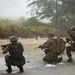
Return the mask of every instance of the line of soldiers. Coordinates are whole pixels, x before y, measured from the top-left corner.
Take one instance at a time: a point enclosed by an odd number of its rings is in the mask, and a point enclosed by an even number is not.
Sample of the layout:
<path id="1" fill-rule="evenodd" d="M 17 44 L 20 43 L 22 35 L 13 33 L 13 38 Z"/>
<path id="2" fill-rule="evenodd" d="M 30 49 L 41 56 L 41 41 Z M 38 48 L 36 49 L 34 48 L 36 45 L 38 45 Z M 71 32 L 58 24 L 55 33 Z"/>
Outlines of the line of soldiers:
<path id="1" fill-rule="evenodd" d="M 51 63 L 57 63 L 62 61 L 62 57 L 59 57 L 59 55 L 63 55 L 62 54 L 66 49 L 67 56 L 70 58 L 66 61 L 71 62 L 73 62 L 71 51 L 75 51 L 75 27 L 72 27 L 72 29 L 68 31 L 68 32 L 70 36 L 70 38 L 66 38 L 66 41 L 59 37 L 55 37 L 55 34 L 53 33 L 49 33 L 48 38 L 49 38 L 44 44 L 39 46 L 38 48 L 41 48 L 43 51 L 44 49 L 44 51 L 46 55 L 43 59 L 44 62 Z M 23 45 L 19 42 L 18 41 L 17 37 L 15 36 L 11 36 L 10 39 L 10 44 L 5 45 L 1 45 L 1 46 L 3 50 L 3 54 L 9 53 L 9 55 L 6 55 L 5 58 L 6 65 L 8 68 L 6 71 L 9 73 L 13 72 L 12 71 L 11 65 L 16 66 L 18 67 L 20 72 L 24 72 L 24 71 L 23 67 L 26 61 L 25 57 L 23 55 L 24 50 Z M 68 43 L 71 45 L 66 47 L 65 48 L 65 44 Z"/>
<path id="2" fill-rule="evenodd" d="M 46 55 L 43 59 L 44 62 L 51 63 L 57 63 L 62 61 L 62 57 L 57 57 L 59 56 L 64 52 L 65 48 L 65 42 L 62 38 L 58 37 L 57 36 L 56 38 L 54 33 L 49 33 L 48 36 L 49 39 L 42 45 L 41 45 L 37 48 L 41 48 L 43 51 L 44 49 L 44 51 Z"/>
<path id="3" fill-rule="evenodd" d="M 43 59 L 44 62 L 51 63 L 57 63 L 62 61 L 62 57 L 59 57 L 59 55 L 63 55 L 62 54 L 66 49 L 66 53 L 69 59 L 68 58 L 67 62 L 73 62 L 71 51 L 75 51 L 75 26 L 71 28 L 72 29 L 68 31 L 68 32 L 70 36 L 70 37 L 65 39 L 64 41 L 63 38 L 59 37 L 55 38 L 55 34 L 53 33 L 49 33 L 48 36 L 49 39 L 42 45 L 38 46 L 38 48 L 42 48 L 40 49 L 44 50 L 44 52 L 46 55 Z M 71 44 L 69 46 L 65 46 L 67 42 L 69 44 Z"/>

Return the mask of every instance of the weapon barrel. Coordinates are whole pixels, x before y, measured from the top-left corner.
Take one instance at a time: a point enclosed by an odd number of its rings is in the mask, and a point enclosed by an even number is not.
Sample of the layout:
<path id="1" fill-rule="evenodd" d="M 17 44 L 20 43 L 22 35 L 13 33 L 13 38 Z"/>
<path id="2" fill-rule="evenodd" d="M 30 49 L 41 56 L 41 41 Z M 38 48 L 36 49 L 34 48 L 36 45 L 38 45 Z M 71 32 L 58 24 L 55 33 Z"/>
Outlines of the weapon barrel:
<path id="1" fill-rule="evenodd" d="M 34 50 L 35 50 L 40 47 L 35 47 Z"/>

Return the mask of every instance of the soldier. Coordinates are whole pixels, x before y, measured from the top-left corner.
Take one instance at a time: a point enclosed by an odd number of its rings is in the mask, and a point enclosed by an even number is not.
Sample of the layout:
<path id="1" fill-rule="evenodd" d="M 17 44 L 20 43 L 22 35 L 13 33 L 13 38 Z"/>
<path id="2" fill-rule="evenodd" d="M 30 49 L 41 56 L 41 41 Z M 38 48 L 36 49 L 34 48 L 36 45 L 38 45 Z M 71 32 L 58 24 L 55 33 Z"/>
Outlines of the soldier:
<path id="1" fill-rule="evenodd" d="M 70 36 L 70 40 L 67 42 L 70 44 L 67 48 L 66 46 L 66 50 L 67 56 L 70 58 L 66 61 L 69 62 L 73 62 L 71 51 L 75 51 L 75 26 L 71 27 L 71 30 L 68 31 L 68 32 Z"/>
<path id="2" fill-rule="evenodd" d="M 49 49 L 50 45 L 51 38 L 52 40 L 55 35 L 52 31 L 51 33 L 48 33 L 47 37 L 48 35 L 48 40 L 42 45 L 41 45 L 37 48 L 42 48 L 40 49 L 44 50 L 45 55 L 46 54 L 50 52 L 52 50 Z"/>
<path id="3" fill-rule="evenodd" d="M 59 55 L 62 54 L 62 53 L 65 49 L 65 41 L 61 38 L 57 38 L 53 37 L 56 35 L 54 33 L 50 33 L 49 36 L 49 40 L 48 38 L 47 42 L 46 42 L 42 45 L 38 47 L 44 49 L 45 49 L 46 56 L 43 58 L 43 61 L 50 63 L 54 63 L 61 62 L 62 61 L 62 57 L 58 58 Z"/>
<path id="4" fill-rule="evenodd" d="M 6 45 L 2 45 L 3 49 L 2 47 L 3 50 L 3 54 L 5 54 L 9 52 L 9 55 L 6 55 L 5 58 L 6 65 L 8 68 L 6 71 L 9 73 L 13 72 L 12 71 L 11 65 L 16 66 L 19 68 L 20 72 L 24 72 L 23 66 L 25 63 L 25 56 L 24 58 L 23 53 L 24 49 L 21 43 L 16 41 L 18 41 L 18 40 L 16 36 L 11 36 L 10 41 L 11 43 Z"/>

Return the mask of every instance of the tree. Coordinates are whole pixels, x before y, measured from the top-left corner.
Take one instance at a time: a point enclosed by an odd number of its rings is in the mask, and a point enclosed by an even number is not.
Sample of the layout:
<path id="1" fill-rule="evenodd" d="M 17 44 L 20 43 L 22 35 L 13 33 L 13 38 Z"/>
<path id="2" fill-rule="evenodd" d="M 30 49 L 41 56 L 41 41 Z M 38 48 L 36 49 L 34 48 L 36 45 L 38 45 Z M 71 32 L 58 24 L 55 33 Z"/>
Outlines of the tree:
<path id="1" fill-rule="evenodd" d="M 30 4 L 28 5 L 30 6 L 34 6 L 32 7 L 33 9 L 31 12 L 32 15 L 35 15 L 36 13 L 37 17 L 44 18 L 48 18 L 53 17 L 53 16 L 55 12 L 54 9 L 55 11 L 55 1 L 53 0 L 35 0 Z M 34 10 L 34 11 L 33 12 L 33 10 Z"/>
<path id="2" fill-rule="evenodd" d="M 54 25 L 59 25 L 63 26 L 65 24 L 70 25 L 74 25 L 75 24 L 74 19 L 75 21 L 75 8 L 74 3 L 75 5 L 75 0 L 33 0 L 33 2 L 32 2 L 27 6 L 32 6 L 31 15 L 34 15 L 42 19 L 47 18 L 45 19 L 50 19 L 52 23 L 56 24 Z"/>
<path id="3" fill-rule="evenodd" d="M 63 16 L 66 21 L 73 25 L 75 25 L 75 0 L 62 0 L 63 12 L 62 16 Z"/>
<path id="4" fill-rule="evenodd" d="M 25 24 L 23 25 L 28 26 L 36 26 L 47 25 L 46 23 L 41 22 L 37 19 L 34 17 L 30 18 L 29 19 L 29 20 L 25 22 Z"/>

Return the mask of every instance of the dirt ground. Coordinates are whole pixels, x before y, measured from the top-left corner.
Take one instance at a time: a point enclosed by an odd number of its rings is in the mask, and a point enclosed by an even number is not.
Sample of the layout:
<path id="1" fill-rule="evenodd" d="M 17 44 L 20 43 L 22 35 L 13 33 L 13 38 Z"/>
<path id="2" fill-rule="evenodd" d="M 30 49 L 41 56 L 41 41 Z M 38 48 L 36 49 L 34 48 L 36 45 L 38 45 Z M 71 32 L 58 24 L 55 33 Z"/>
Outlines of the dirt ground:
<path id="1" fill-rule="evenodd" d="M 26 59 L 26 64 L 24 66 L 24 71 L 25 69 L 24 73 L 19 73 L 19 71 L 17 67 L 13 67 L 12 65 L 13 71 L 11 74 L 12 75 L 18 75 L 16 74 L 23 75 L 75 75 L 75 71 L 74 73 L 75 69 L 75 53 L 74 52 L 72 53 L 73 55 L 74 62 L 72 63 L 67 63 L 67 60 L 68 58 L 65 52 L 62 56 L 63 57 L 63 61 L 61 63 L 55 64 L 48 64 L 42 61 L 42 59 L 45 55 L 43 51 L 42 50 L 38 48 L 35 50 L 35 48 L 44 43 L 47 39 L 48 38 L 41 38 L 37 39 L 33 38 L 32 39 L 28 38 L 29 39 L 19 39 L 19 43 L 20 41 L 23 45 L 24 49 L 24 55 Z M 6 66 L 4 60 L 4 56 L 6 56 L 2 54 L 2 50 L 0 47 L 0 75 L 7 75 L 9 74 L 5 72 L 7 71 L 5 71 L 7 67 Z M 1 44 L 5 44 L 9 43 L 9 40 L 0 40 L 0 46 Z"/>

